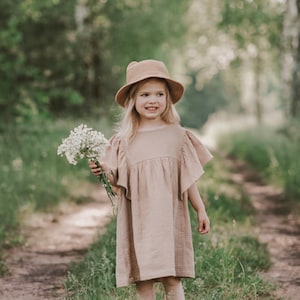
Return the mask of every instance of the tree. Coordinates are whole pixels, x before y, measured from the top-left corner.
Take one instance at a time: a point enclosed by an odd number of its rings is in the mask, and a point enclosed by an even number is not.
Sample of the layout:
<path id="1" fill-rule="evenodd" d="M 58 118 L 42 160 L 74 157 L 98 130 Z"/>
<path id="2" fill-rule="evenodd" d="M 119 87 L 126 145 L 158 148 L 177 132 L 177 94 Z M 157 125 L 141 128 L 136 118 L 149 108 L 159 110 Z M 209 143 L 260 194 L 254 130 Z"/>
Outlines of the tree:
<path id="1" fill-rule="evenodd" d="M 285 110 L 287 115 L 295 118 L 300 115 L 300 0 L 286 0 L 285 7 L 283 24 L 282 35 L 282 57 L 281 61 L 282 93 L 282 97 L 285 104 Z"/>
<path id="2" fill-rule="evenodd" d="M 41 1 L 9 1 L 3 0 L 0 5 L 1 17 L 1 32 L 0 39 L 1 49 L 0 60 L 2 80 L 0 88 L 1 118 L 14 122 L 19 119 L 30 119 L 38 115 L 44 115 L 49 113 L 49 106 L 56 102 L 64 105 L 82 103 L 82 96 L 72 85 L 73 80 L 72 74 L 76 73 L 76 58 L 73 54 L 72 45 L 67 36 L 74 24 L 72 17 L 75 1 L 62 2 L 49 0 Z"/>
<path id="3" fill-rule="evenodd" d="M 217 74 L 213 79 L 204 85 L 201 89 L 197 89 L 197 73 L 188 74 L 192 80 L 191 84 L 187 87 L 184 95 L 184 99 L 178 104 L 178 109 L 180 113 L 183 126 L 200 129 L 199 128 L 204 125 L 210 115 L 228 105 L 230 94 L 229 92 L 225 93 L 224 90 L 225 90 L 222 75 L 221 73 Z"/>
<path id="4" fill-rule="evenodd" d="M 53 114 L 59 115 L 72 113 L 77 115 L 87 113 L 107 116 L 107 106 L 113 103 L 113 95 L 123 80 L 125 67 L 130 60 L 138 60 L 151 57 L 159 59 L 172 57 L 172 45 L 178 45 L 183 38 L 185 30 L 182 22 L 185 10 L 189 1 L 185 0 L 170 3 L 164 0 L 99 1 L 95 0 L 72 0 L 68 1 L 54 0 L 44 0 L 16 1 L 2 0 L 0 4 L 0 23 L 1 27 L 0 40 L 0 71 L 2 80 L 0 84 L 0 117 L 14 122 L 18 120 Z"/>
<path id="5" fill-rule="evenodd" d="M 261 86 L 263 73 L 267 62 L 274 62 L 278 61 L 280 45 L 280 40 L 281 16 L 280 5 L 270 1 L 260 0 L 235 0 L 237 1 L 224 0 L 222 5 L 221 20 L 218 27 L 223 30 L 235 40 L 236 44 L 236 49 L 237 57 L 243 60 L 252 60 L 253 69 L 255 73 L 255 84 L 254 95 L 255 111 L 258 122 L 261 122 L 263 117 L 262 94 L 262 88 Z"/>
<path id="6" fill-rule="evenodd" d="M 182 21 L 187 5 L 188 1 L 178 1 L 169 3 L 164 0 L 142 0 L 120 1 L 100 1 L 90 0 L 82 2 L 81 8 L 84 12 L 84 16 L 81 21 L 82 24 L 81 29 L 77 34 L 80 44 L 83 45 L 79 50 L 84 59 L 89 76 L 85 80 L 84 85 L 88 94 L 87 99 L 93 100 L 88 105 L 94 107 L 97 102 L 101 101 L 101 104 L 111 103 L 117 88 L 124 79 L 125 67 L 132 60 L 140 60 L 151 57 L 161 59 L 166 58 L 170 59 L 171 55 L 172 46 L 177 45 L 184 36 L 185 28 Z"/>

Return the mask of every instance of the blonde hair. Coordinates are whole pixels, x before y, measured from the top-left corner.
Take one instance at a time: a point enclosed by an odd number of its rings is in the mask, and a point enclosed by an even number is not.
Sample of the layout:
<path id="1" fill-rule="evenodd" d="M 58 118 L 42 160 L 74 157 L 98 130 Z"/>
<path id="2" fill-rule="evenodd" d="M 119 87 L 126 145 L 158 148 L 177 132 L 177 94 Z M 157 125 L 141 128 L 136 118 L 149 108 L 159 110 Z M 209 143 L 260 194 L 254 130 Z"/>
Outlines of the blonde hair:
<path id="1" fill-rule="evenodd" d="M 161 82 L 165 85 L 166 95 L 166 108 L 162 114 L 161 119 L 168 124 L 179 124 L 180 120 L 179 114 L 176 110 L 172 100 L 169 88 L 166 80 L 158 78 L 148 78 L 137 83 L 132 86 L 129 92 L 129 94 L 124 104 L 125 109 L 123 113 L 123 117 L 119 124 L 117 131 L 117 136 L 128 144 L 132 141 L 136 134 L 138 130 L 140 123 L 140 117 L 138 112 L 136 111 L 135 106 L 136 101 L 137 93 L 140 87 L 144 85 L 148 81 L 154 79 Z"/>

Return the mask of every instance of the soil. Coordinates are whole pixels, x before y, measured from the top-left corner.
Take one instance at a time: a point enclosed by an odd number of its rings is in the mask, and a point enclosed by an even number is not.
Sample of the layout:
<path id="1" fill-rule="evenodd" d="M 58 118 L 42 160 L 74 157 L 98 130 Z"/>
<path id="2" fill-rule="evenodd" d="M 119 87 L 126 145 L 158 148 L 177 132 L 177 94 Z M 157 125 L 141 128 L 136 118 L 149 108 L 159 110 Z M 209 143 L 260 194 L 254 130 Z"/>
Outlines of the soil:
<path id="1" fill-rule="evenodd" d="M 26 238 L 26 242 L 23 246 L 12 249 L 8 252 L 6 261 L 9 269 L 9 273 L 0 279 L 0 300 L 34 300 L 63 299 L 66 294 L 64 283 L 69 266 L 73 262 L 79 261 L 97 236 L 105 231 L 105 226 L 113 214 L 110 202 L 100 185 L 89 185 L 80 188 L 82 198 L 88 199 L 85 203 L 79 204 L 69 203 L 71 202 L 61 204 L 55 213 L 28 214 L 29 216 L 24 218 L 23 233 Z"/>
<path id="2" fill-rule="evenodd" d="M 263 182 L 262 178 L 248 166 L 244 162 L 233 160 L 227 161 L 232 171 L 232 177 L 233 181 L 241 185 L 244 190 L 249 196 L 252 203 L 256 211 L 257 225 L 255 230 L 260 241 L 266 245 L 270 254 L 271 264 L 269 270 L 260 275 L 265 279 L 275 284 L 276 288 L 275 295 L 276 299 L 293 300 L 300 300 L 300 207 L 295 207 L 296 200 L 294 206 L 286 199 L 280 189 Z"/>
<path id="3" fill-rule="evenodd" d="M 9 274 L 0 279 L 0 300 L 34 300 L 63 299 L 66 294 L 64 283 L 68 269 L 71 263 L 81 260 L 84 254 L 95 238 L 105 230 L 105 226 L 112 216 L 112 208 L 104 190 L 97 186 L 89 185 L 82 189 L 85 193 L 83 197 L 90 198 L 89 202 L 78 205 L 68 203 L 61 205 L 55 214 L 31 214 L 24 220 L 23 233 L 27 238 L 25 245 L 10 250 L 7 256 L 7 262 L 9 269 Z M 264 183 L 260 177 L 242 162 L 228 160 L 229 165 L 232 171 L 232 178 L 234 182 L 240 184 L 249 196 L 256 210 L 257 220 L 256 232 L 261 242 L 265 243 L 270 253 L 272 265 L 268 271 L 261 276 L 279 286 L 275 292 L 276 299 L 293 300 L 299 299 L 300 289 L 300 232 L 299 207 L 291 211 L 281 190 Z"/>

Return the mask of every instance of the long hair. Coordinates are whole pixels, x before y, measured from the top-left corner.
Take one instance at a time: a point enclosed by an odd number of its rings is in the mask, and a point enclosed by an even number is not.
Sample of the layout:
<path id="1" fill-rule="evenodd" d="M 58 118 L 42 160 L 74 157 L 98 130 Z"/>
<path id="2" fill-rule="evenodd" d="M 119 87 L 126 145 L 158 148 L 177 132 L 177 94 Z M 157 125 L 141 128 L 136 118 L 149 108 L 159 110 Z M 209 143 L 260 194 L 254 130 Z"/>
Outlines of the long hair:
<path id="1" fill-rule="evenodd" d="M 127 144 L 129 144 L 134 138 L 138 130 L 140 123 L 140 117 L 135 107 L 138 89 L 145 84 L 150 78 L 149 78 L 141 81 L 133 85 L 130 90 L 127 98 L 124 105 L 125 109 L 123 113 L 123 117 L 118 126 L 117 131 L 117 136 Z M 160 118 L 168 124 L 179 124 L 180 120 L 179 114 L 177 112 L 173 103 L 168 85 L 166 80 L 158 78 L 151 78 L 151 81 L 154 79 L 161 82 L 165 85 L 166 97 L 166 107 L 164 111 Z"/>

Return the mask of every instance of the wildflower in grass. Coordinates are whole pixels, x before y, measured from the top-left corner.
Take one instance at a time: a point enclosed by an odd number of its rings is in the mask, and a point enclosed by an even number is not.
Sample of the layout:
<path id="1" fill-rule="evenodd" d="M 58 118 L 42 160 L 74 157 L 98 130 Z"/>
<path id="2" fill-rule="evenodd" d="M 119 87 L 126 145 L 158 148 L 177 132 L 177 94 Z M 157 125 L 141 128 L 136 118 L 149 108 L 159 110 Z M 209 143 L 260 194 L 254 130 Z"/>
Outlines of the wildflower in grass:
<path id="1" fill-rule="evenodd" d="M 15 171 L 19 171 L 21 170 L 23 166 L 23 162 L 21 158 L 17 158 L 12 161 L 12 166 Z"/>
<path id="2" fill-rule="evenodd" d="M 65 155 L 66 158 L 70 164 L 76 165 L 80 159 L 86 158 L 91 161 L 95 162 L 100 169 L 101 167 L 97 159 L 101 159 L 104 156 L 105 148 L 108 143 L 108 141 L 102 133 L 89 128 L 84 124 L 82 124 L 72 130 L 67 138 L 63 139 L 62 143 L 57 150 L 57 154 L 61 156 Z M 106 189 L 107 194 L 113 205 L 113 197 L 116 195 L 104 171 L 98 177 L 100 181 Z"/>

